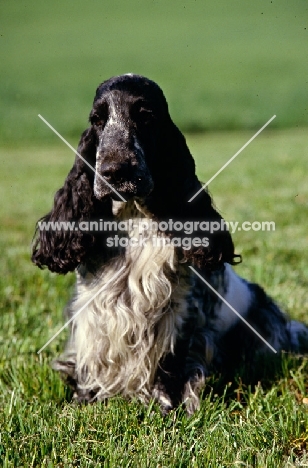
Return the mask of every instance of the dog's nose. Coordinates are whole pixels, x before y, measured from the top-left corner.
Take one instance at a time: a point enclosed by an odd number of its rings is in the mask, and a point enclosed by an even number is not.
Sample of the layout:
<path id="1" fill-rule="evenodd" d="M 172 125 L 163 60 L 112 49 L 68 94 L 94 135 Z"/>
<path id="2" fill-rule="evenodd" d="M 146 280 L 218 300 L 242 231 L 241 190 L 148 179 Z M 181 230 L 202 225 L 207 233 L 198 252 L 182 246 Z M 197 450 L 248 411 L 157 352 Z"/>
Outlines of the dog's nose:
<path id="1" fill-rule="evenodd" d="M 129 165 L 128 163 L 120 164 L 111 163 L 102 166 L 101 175 L 110 183 L 118 183 L 124 180 L 127 180 L 129 176 Z"/>

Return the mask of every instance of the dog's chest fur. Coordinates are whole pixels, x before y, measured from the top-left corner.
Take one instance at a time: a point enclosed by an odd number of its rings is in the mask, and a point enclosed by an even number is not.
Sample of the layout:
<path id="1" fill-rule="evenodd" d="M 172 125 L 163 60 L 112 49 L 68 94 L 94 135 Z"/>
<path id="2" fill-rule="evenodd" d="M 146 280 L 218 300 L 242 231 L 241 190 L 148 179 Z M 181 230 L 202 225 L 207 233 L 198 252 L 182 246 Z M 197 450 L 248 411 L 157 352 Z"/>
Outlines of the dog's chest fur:
<path id="1" fill-rule="evenodd" d="M 140 229 L 140 221 L 148 221 L 135 203 L 114 203 L 113 212 L 119 221 L 132 219 L 131 230 L 126 233 L 128 239 L 134 238 L 141 241 L 136 245 L 126 247 L 125 255 L 116 256 L 94 274 L 81 267 L 78 277 L 76 295 L 70 306 L 70 315 L 76 315 L 73 325 L 69 349 L 71 356 L 75 360 L 79 386 L 95 392 L 96 398 L 103 399 L 120 393 L 125 396 L 138 396 L 147 401 L 151 394 L 151 390 L 159 362 L 165 355 L 173 351 L 177 337 L 188 314 L 187 300 L 190 272 L 187 266 L 179 264 L 174 247 L 170 245 L 153 245 L 153 239 L 157 234 L 152 227 L 146 230 L 144 222 Z M 94 295 L 95 297 L 81 313 L 77 313 Z M 110 282 L 124 264 L 125 268 Z M 100 293 L 99 290 L 106 285 Z"/>

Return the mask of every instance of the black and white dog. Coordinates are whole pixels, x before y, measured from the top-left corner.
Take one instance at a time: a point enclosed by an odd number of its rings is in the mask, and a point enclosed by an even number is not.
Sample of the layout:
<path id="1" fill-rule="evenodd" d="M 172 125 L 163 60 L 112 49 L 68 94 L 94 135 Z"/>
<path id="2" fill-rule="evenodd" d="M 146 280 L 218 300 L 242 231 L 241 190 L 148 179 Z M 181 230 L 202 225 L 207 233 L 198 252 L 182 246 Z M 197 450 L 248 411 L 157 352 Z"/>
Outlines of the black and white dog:
<path id="1" fill-rule="evenodd" d="M 187 201 L 202 187 L 195 174 L 195 165 L 183 135 L 171 120 L 165 98 L 157 84 L 141 76 L 129 74 L 108 79 L 98 87 L 90 115 L 90 127 L 82 134 L 75 162 L 62 188 L 56 193 L 52 210 L 39 223 L 76 222 L 79 227 L 69 230 L 37 229 L 32 260 L 38 267 L 47 266 L 51 271 L 62 273 L 77 270 L 76 292 L 67 309 L 67 317 L 74 317 L 65 355 L 55 363 L 55 368 L 61 371 L 75 390 L 75 398 L 79 401 L 101 400 L 120 394 L 126 397 L 137 397 L 146 403 L 154 397 L 165 412 L 183 402 L 189 414 L 198 408 L 201 391 L 206 377 L 215 370 L 222 372 L 244 359 L 253 361 L 257 355 L 274 353 L 267 344 L 277 351 L 308 352 L 308 328 L 302 324 L 289 320 L 258 285 L 247 282 L 236 275 L 231 266 L 238 261 L 229 231 L 222 228 L 213 232 L 209 227 L 201 229 L 203 222 L 224 224 L 208 193 L 204 189 L 192 202 Z M 100 220 L 108 221 L 113 231 L 80 229 L 81 224 Z M 236 310 L 238 314 L 250 324 L 251 329 L 229 307 L 222 298 Z M 189 233 L 176 230 L 179 225 L 190 227 Z M 125 231 L 119 229 L 119 222 L 127 222 Z M 203 279 L 217 291 L 221 297 L 211 290 Z M 254 331 L 263 337 L 264 343 Z"/>

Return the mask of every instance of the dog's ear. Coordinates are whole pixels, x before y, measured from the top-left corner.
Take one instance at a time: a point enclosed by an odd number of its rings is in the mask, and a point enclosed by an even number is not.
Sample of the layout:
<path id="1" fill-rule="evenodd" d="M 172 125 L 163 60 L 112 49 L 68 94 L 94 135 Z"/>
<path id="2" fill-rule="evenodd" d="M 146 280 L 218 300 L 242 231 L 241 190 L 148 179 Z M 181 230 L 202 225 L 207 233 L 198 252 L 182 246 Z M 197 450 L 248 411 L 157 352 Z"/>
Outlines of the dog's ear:
<path id="1" fill-rule="evenodd" d="M 180 238 L 184 260 L 189 261 L 200 268 L 215 269 L 220 267 L 225 262 L 234 264 L 239 256 L 235 255 L 233 241 L 223 219 L 213 205 L 211 197 L 206 190 L 202 190 L 193 200 L 189 201 L 201 188 L 201 184 L 195 173 L 195 163 L 186 143 L 184 136 L 170 119 L 169 124 L 165 124 L 163 132 L 163 143 L 160 148 L 160 167 L 154 168 L 154 190 L 146 202 L 150 211 L 157 220 L 166 220 L 181 221 L 183 225 L 189 221 L 194 230 L 190 233 L 173 230 L 170 236 Z"/>
<path id="2" fill-rule="evenodd" d="M 193 231 L 187 235 L 184 230 L 182 237 L 183 247 L 182 247 L 184 258 L 200 268 L 204 268 L 212 270 L 218 269 L 224 263 L 236 264 L 241 261 L 240 256 L 234 253 L 234 247 L 231 235 L 224 220 L 215 208 L 209 194 L 204 189 L 190 202 L 186 201 L 185 210 L 186 210 L 185 219 L 191 220 L 195 225 L 191 223 L 188 225 Z M 195 191 L 192 197 L 201 187 L 199 180 Z M 183 219 L 183 214 L 180 218 Z"/>
<path id="3" fill-rule="evenodd" d="M 61 273 L 66 273 L 75 269 L 83 260 L 95 241 L 93 234 L 78 229 L 76 222 L 89 221 L 94 214 L 96 201 L 93 195 L 93 187 L 94 173 L 77 154 L 74 165 L 67 177 L 63 187 L 58 190 L 54 198 L 54 204 L 52 210 L 38 221 L 34 238 L 32 261 L 39 267 L 47 266 L 50 271 Z M 95 167 L 96 142 L 94 131 L 90 128 L 82 134 L 77 151 L 90 165 Z M 64 225 L 60 223 L 75 223 L 75 226 Z"/>

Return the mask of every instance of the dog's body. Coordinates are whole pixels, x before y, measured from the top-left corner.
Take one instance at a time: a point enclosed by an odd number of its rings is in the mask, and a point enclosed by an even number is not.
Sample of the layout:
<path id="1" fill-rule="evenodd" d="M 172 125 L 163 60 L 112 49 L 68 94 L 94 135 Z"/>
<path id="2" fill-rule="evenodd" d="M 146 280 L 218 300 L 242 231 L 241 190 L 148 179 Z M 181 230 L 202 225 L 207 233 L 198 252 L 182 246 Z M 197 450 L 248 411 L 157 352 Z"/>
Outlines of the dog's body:
<path id="1" fill-rule="evenodd" d="M 55 367 L 66 375 L 75 390 L 75 398 L 80 401 L 102 400 L 117 394 L 138 398 L 145 402 L 154 397 L 165 412 L 184 401 L 190 414 L 198 407 L 200 391 L 209 372 L 231 368 L 244 357 L 252 362 L 256 355 L 275 352 L 268 349 L 308 352 L 308 329 L 302 324 L 288 320 L 261 288 L 238 277 L 230 265 L 237 261 L 229 231 L 200 230 L 200 221 L 221 223 L 222 218 L 214 208 L 208 192 L 202 191 L 190 204 L 188 200 L 202 187 L 195 174 L 195 167 L 184 138 L 170 118 L 166 101 L 159 87 L 148 79 L 135 75 L 123 75 L 104 82 L 98 87 L 90 117 L 91 127 L 82 134 L 75 163 L 62 189 L 57 192 L 53 210 L 43 218 L 46 222 L 69 221 L 87 222 L 91 220 L 132 221 L 126 231 L 119 231 L 115 225 L 113 232 L 57 231 L 40 231 L 34 246 L 33 261 L 40 266 L 47 265 L 50 270 L 63 273 L 77 269 L 76 293 L 67 310 L 69 318 L 75 316 L 65 356 L 56 362 Z M 177 233 L 168 221 L 191 222 L 195 229 L 189 234 Z M 196 271 L 234 308 L 237 314 L 197 275 Z M 95 167 L 95 175 L 84 161 Z M 161 230 L 161 222 L 168 226 L 168 230 Z M 117 235 L 117 240 L 125 238 L 127 242 L 113 242 Z M 239 316 L 246 320 L 254 330 L 241 320 Z M 133 238 L 139 242 L 130 243 Z"/>

